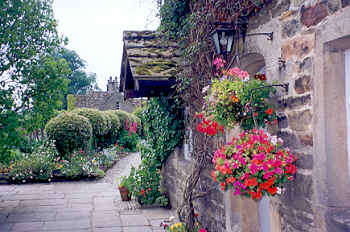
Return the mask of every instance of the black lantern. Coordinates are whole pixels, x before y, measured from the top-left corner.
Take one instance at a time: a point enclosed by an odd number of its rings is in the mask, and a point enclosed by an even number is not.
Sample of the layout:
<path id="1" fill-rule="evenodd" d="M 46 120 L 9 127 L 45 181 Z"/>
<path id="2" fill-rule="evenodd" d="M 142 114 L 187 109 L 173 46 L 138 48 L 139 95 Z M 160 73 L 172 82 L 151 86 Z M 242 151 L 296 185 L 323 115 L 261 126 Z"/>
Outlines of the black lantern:
<path id="1" fill-rule="evenodd" d="M 235 29 L 234 31 L 230 24 L 224 23 L 220 23 L 218 28 L 214 31 L 212 33 L 212 38 L 215 46 L 216 54 L 224 54 L 226 55 L 232 51 L 233 43 L 234 43 Z"/>

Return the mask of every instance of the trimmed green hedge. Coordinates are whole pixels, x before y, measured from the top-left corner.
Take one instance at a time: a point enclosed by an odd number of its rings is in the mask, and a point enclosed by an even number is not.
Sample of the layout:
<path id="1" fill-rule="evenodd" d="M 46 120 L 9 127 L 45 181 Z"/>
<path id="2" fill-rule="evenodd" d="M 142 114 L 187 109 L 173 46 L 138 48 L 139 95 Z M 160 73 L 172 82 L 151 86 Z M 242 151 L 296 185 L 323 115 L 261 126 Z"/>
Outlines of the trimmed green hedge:
<path id="1" fill-rule="evenodd" d="M 89 121 L 86 117 L 74 113 L 68 112 L 64 112 L 52 119 L 47 123 L 45 127 L 45 131 L 49 139 L 55 141 L 55 145 L 57 149 L 61 155 L 65 155 L 75 150 L 80 149 L 85 149 L 92 135 L 92 127 Z"/>
<path id="2" fill-rule="evenodd" d="M 88 118 L 88 119 L 92 126 L 93 132 L 94 137 L 99 137 L 107 134 L 110 129 L 110 121 L 108 117 L 100 111 L 95 109 L 85 108 L 77 108 L 72 111 L 72 112 Z"/>

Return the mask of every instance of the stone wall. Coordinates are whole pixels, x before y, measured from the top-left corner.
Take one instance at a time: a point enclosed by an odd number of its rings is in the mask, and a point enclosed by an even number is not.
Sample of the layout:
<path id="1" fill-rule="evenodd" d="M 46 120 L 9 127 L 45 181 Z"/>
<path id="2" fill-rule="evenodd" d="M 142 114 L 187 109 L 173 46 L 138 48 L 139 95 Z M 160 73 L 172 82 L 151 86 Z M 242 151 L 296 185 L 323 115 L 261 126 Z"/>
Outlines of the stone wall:
<path id="1" fill-rule="evenodd" d="M 79 108 L 93 108 L 101 110 L 109 110 L 120 109 L 129 112 L 133 112 L 137 102 L 133 101 L 129 99 L 125 100 L 123 94 L 119 92 L 119 88 L 117 78 L 117 77 L 113 80 L 111 76 L 107 84 L 107 91 L 93 91 L 89 92 L 85 95 L 75 95 L 75 106 Z"/>
<path id="2" fill-rule="evenodd" d="M 124 100 L 123 94 L 118 92 L 107 92 L 102 91 L 98 92 L 91 92 L 85 95 L 75 95 L 75 99 L 76 99 L 75 103 L 76 107 L 93 108 L 101 110 L 110 110 L 119 108 L 120 109 L 128 112 L 132 112 L 134 109 L 135 105 L 129 100 Z"/>
<path id="3" fill-rule="evenodd" d="M 172 206 L 176 208 L 181 205 L 183 197 L 183 193 L 185 186 L 185 182 L 192 170 L 191 161 L 185 159 L 184 154 L 184 148 L 177 148 L 168 158 L 162 169 L 163 183 L 169 194 Z M 203 226 L 210 230 L 208 231 L 222 232 L 226 231 L 226 223 L 224 201 L 224 193 L 218 189 L 212 192 L 209 197 L 203 198 L 195 202 L 195 208 L 199 215 L 199 219 Z M 199 186 L 206 188 L 216 185 L 210 176 L 210 170 L 205 170 L 202 175 L 200 181 Z"/>
<path id="4" fill-rule="evenodd" d="M 270 41 L 260 36 L 248 37 L 246 52 L 241 58 L 241 67 L 253 73 L 257 71 L 251 64 L 251 57 L 262 57 L 268 79 L 290 84 L 288 94 L 282 91 L 278 93 L 279 128 L 277 134 L 284 139 L 285 143 L 299 158 L 297 162 L 298 171 L 293 182 L 287 185 L 283 194 L 271 199 L 267 211 L 260 211 L 261 206 L 257 203 L 233 197 L 232 194 L 218 191 L 199 201 L 199 209 L 206 219 L 204 223 L 211 232 L 226 231 L 267 231 L 262 228 L 261 213 L 269 214 L 270 231 L 284 231 L 288 232 L 301 231 L 326 231 L 337 232 L 350 231 L 350 186 L 348 160 L 346 145 L 347 130 L 345 108 L 345 98 L 344 49 L 350 49 L 350 1 L 346 0 L 313 1 L 309 0 L 275 0 L 250 22 L 250 32 L 274 32 L 274 39 Z M 172 201 L 177 203 L 181 197 L 182 185 L 190 167 L 179 152 L 172 155 L 165 166 L 165 181 L 170 189 L 174 191 L 171 195 Z M 202 182 L 212 186 L 213 183 L 203 175 Z"/>

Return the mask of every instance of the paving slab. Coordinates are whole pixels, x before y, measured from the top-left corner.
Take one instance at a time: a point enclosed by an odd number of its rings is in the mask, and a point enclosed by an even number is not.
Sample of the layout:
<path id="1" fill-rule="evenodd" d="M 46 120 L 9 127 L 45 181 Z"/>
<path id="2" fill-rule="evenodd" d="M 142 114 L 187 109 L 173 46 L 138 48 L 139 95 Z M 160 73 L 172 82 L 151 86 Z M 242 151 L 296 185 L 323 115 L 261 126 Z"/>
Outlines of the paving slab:
<path id="1" fill-rule="evenodd" d="M 43 228 L 43 222 L 27 222 L 23 223 L 15 223 L 12 228 L 12 231 L 21 232 L 35 232 Z"/>

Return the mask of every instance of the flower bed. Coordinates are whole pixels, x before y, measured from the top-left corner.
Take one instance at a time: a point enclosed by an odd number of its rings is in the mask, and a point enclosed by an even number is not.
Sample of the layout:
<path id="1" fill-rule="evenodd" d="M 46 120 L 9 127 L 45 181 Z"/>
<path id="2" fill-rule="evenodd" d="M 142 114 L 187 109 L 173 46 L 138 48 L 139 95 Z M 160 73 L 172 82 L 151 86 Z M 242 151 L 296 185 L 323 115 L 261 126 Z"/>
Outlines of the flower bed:
<path id="1" fill-rule="evenodd" d="M 23 153 L 19 154 L 15 161 L 11 163 L 8 167 L 3 166 L 1 169 L 1 179 L 10 182 L 17 183 L 40 182 L 48 182 L 60 180 L 75 180 L 85 178 L 97 178 L 102 177 L 106 174 L 103 172 L 110 168 L 124 153 L 119 146 L 115 146 L 100 152 L 86 152 L 82 150 L 71 153 L 68 159 L 61 159 L 52 143 L 48 143 L 38 147 L 30 154 Z"/>

